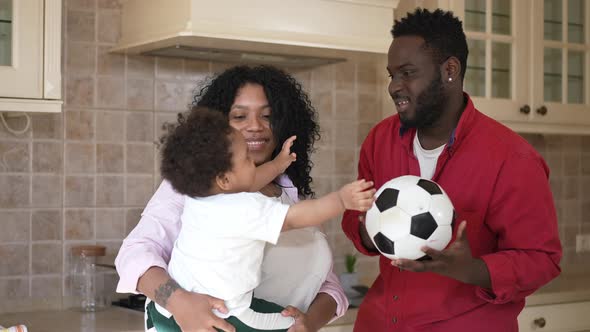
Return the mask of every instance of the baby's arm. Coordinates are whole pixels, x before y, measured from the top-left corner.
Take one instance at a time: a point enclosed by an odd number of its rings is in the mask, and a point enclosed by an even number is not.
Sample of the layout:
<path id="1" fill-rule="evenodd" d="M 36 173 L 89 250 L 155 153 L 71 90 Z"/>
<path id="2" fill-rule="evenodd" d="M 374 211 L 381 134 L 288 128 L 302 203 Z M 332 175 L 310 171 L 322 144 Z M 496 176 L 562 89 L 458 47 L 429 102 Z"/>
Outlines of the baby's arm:
<path id="1" fill-rule="evenodd" d="M 255 192 L 260 190 L 281 174 L 283 174 L 291 163 L 296 160 L 296 154 L 289 151 L 296 137 L 297 136 L 292 136 L 284 142 L 280 153 L 272 160 L 261 165 L 256 168 L 256 173 L 254 182 L 249 192 Z"/>
<path id="2" fill-rule="evenodd" d="M 376 191 L 373 187 L 373 182 L 368 182 L 363 179 L 355 181 L 344 186 L 340 190 L 317 199 L 305 200 L 291 206 L 286 215 L 282 230 L 284 231 L 295 228 L 300 228 L 317 225 L 337 216 L 342 213 L 347 209 L 356 210 L 363 212 L 368 210 L 371 206 L 374 200 L 374 195 Z"/>

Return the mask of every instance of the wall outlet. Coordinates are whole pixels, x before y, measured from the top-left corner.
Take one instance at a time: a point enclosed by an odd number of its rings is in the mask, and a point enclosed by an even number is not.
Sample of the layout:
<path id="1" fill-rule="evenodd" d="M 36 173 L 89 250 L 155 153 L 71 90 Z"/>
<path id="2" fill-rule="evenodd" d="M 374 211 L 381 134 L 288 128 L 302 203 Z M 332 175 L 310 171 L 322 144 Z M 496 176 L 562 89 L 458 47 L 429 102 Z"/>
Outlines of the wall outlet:
<path id="1" fill-rule="evenodd" d="M 584 252 L 589 252 L 590 250 L 590 234 L 580 234 L 576 235 L 576 251 L 577 253 Z"/>

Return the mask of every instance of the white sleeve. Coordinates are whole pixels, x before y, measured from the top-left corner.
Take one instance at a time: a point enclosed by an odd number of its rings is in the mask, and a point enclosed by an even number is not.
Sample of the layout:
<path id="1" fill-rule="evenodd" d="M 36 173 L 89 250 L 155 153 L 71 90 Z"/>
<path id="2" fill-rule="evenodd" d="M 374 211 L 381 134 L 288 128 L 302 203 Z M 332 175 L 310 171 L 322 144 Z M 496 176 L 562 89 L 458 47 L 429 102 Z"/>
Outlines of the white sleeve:
<path id="1" fill-rule="evenodd" d="M 242 221 L 237 222 L 240 226 L 241 236 L 254 239 L 261 240 L 274 244 L 277 242 L 289 208 L 290 206 L 281 202 L 258 193 L 243 193 L 244 199 L 240 204 L 240 209 L 236 211 L 241 215 Z"/>

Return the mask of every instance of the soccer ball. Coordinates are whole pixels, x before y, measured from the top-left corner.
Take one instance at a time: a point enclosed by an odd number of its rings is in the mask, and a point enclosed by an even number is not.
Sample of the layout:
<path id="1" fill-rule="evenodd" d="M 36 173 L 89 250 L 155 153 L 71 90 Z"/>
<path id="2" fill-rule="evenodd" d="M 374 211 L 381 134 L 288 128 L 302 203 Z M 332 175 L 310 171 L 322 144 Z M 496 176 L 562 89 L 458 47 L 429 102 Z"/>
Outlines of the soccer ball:
<path id="1" fill-rule="evenodd" d="M 370 237 L 377 248 L 383 255 L 390 259 L 397 259 L 402 258 L 415 260 L 429 258 L 421 249 L 424 245 L 437 250 L 443 250 L 452 238 L 454 215 L 454 209 L 452 203 L 447 195 L 439 185 L 432 181 L 409 175 L 399 177 L 386 182 L 376 193 L 376 200 L 366 214 L 366 228 Z"/>

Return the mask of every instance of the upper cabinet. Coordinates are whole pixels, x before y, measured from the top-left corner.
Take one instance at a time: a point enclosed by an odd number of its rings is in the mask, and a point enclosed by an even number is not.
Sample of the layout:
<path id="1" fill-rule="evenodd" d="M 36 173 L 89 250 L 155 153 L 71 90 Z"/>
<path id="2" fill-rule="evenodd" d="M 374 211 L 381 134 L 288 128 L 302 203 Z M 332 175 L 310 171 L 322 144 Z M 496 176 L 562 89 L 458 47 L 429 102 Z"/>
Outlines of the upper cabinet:
<path id="1" fill-rule="evenodd" d="M 61 0 L 0 0 L 0 112 L 9 111 L 32 112 L 61 112 Z"/>
<path id="2" fill-rule="evenodd" d="M 590 85 L 588 81 L 590 66 L 590 23 L 590 2 L 583 0 L 419 0 L 412 4 L 429 8 L 438 7 L 451 10 L 462 19 L 469 46 L 469 53 L 464 88 L 473 98 L 477 108 L 519 132 L 590 134 Z"/>

